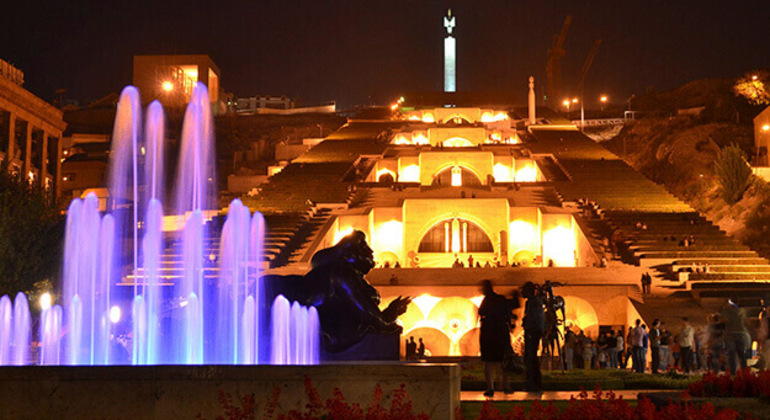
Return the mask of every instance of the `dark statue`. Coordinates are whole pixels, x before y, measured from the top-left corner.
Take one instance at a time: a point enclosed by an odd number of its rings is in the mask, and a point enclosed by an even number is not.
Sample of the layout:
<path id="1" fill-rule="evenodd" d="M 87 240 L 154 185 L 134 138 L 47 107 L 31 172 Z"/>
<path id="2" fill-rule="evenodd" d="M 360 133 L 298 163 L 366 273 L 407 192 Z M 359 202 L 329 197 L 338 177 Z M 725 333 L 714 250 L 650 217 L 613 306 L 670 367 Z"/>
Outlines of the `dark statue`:
<path id="1" fill-rule="evenodd" d="M 330 353 L 339 353 L 358 343 L 369 333 L 392 334 L 399 335 L 403 329 L 396 323 L 397 317 L 404 313 L 411 299 L 398 296 L 385 310 L 379 310 L 380 298 L 379 292 L 363 277 L 375 266 L 372 250 L 366 242 L 366 235 L 360 231 L 354 231 L 332 247 L 321 250 L 315 253 L 311 261 L 311 271 L 303 276 L 296 275 L 286 276 L 265 276 L 264 280 L 265 290 L 263 304 L 268 305 L 278 294 L 282 294 L 290 301 L 297 301 L 303 305 L 314 305 L 318 311 L 323 336 L 322 341 L 323 349 Z"/>

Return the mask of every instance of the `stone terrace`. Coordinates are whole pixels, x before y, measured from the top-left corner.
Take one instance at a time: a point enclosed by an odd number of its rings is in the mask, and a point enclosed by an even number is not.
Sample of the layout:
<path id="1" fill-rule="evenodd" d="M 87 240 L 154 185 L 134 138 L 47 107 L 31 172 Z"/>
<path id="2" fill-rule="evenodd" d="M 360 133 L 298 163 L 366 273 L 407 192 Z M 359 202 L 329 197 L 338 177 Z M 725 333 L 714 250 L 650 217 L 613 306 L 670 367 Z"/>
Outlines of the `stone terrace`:
<path id="1" fill-rule="evenodd" d="M 325 140 L 295 160 L 261 186 L 257 195 L 240 197 L 242 201 L 253 210 L 258 210 L 264 214 L 266 221 L 266 234 L 264 258 L 269 261 L 271 267 L 279 267 L 297 259 L 318 230 L 330 217 L 329 210 L 321 209 L 317 206 L 347 206 L 353 197 L 347 187 L 355 181 L 358 174 L 366 171 L 366 161 L 362 156 L 381 156 L 387 145 L 377 139 L 382 129 L 370 131 L 362 129 L 363 124 L 356 124 L 356 131 L 348 124 L 345 130 L 351 136 L 347 139 Z M 329 137 L 339 137 L 336 132 Z"/>
<path id="2" fill-rule="evenodd" d="M 528 144 L 534 153 L 551 153 L 570 180 L 553 182 L 565 201 L 575 201 L 579 198 L 585 198 L 598 204 L 601 217 L 611 230 L 619 230 L 632 262 L 652 268 L 656 275 L 655 287 L 663 294 L 691 288 L 697 298 L 724 297 L 728 293 L 744 297 L 749 305 L 757 303 L 760 290 L 770 290 L 770 264 L 756 253 L 729 236 L 677 198 L 627 165 L 624 161 L 578 131 L 544 131 L 534 130 L 534 141 Z M 680 283 L 679 271 L 693 267 L 693 263 L 710 266 L 708 273 L 691 273 L 686 283 Z M 695 239 L 695 244 L 685 248 L 682 240 L 691 234 Z M 647 223 L 647 230 L 636 229 L 636 222 Z"/>

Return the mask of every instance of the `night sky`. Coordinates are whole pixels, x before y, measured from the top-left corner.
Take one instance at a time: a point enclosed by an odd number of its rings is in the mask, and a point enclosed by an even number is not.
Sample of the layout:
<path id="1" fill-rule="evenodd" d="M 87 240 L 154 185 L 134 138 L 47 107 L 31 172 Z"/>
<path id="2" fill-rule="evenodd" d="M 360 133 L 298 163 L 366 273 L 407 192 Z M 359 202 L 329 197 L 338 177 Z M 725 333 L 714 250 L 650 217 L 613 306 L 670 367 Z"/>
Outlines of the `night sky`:
<path id="1" fill-rule="evenodd" d="M 370 102 L 387 102 L 405 92 L 443 89 L 443 16 L 449 6 L 457 18 L 458 90 L 488 91 L 495 90 L 515 91 L 517 103 L 526 103 L 526 78 L 532 73 L 543 87 L 545 80 L 546 51 L 568 13 L 574 17 L 567 39 L 563 69 L 565 89 L 573 85 L 593 41 L 600 37 L 603 41 L 586 82 L 586 99 L 605 93 L 617 103 L 652 86 L 658 90 L 670 89 L 690 80 L 707 77 L 735 77 L 753 69 L 770 67 L 770 1 L 626 1 L 560 1 L 482 0 L 458 1 L 420 0 L 361 0 L 159 1 L 23 0 L 4 5 L 0 18 L 0 56 L 25 71 L 26 88 L 49 101 L 57 88 L 67 88 L 67 97 L 86 102 L 119 90 L 131 82 L 133 54 L 209 54 L 222 70 L 222 87 L 238 96 L 265 94 L 295 96 L 307 104 L 335 100 L 344 107 Z"/>

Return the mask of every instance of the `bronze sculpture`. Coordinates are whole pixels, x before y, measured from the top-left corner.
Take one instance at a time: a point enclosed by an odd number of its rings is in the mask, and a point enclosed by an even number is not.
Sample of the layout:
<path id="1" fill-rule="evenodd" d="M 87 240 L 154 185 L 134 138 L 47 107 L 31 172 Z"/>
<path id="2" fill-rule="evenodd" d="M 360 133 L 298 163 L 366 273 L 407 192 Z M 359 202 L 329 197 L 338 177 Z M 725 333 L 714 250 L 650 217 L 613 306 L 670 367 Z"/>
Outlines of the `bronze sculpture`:
<path id="1" fill-rule="evenodd" d="M 363 277 L 375 266 L 372 249 L 367 245 L 365 233 L 359 231 L 355 231 L 345 237 L 332 247 L 318 251 L 311 260 L 311 271 L 303 276 L 264 276 L 264 284 L 263 305 L 269 305 L 279 293 L 291 301 L 297 301 L 303 305 L 314 305 L 318 311 L 322 333 L 322 346 L 326 352 L 337 353 L 344 351 L 359 342 L 369 333 L 392 334 L 400 335 L 402 328 L 396 322 L 398 316 L 404 313 L 411 299 L 398 296 L 385 310 L 379 310 L 380 298 L 379 292 Z"/>

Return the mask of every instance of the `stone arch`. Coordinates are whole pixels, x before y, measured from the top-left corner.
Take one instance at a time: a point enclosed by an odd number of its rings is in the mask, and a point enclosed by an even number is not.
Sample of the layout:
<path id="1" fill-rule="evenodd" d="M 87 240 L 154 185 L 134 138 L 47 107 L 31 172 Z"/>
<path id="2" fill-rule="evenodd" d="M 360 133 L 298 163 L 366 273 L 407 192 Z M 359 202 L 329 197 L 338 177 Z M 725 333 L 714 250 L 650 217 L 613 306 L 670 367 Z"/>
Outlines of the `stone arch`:
<path id="1" fill-rule="evenodd" d="M 442 331 L 436 328 L 424 326 L 422 326 L 403 332 L 401 343 L 401 348 L 405 350 L 405 342 L 411 335 L 419 345 L 419 338 L 422 338 L 426 348 L 426 355 L 432 356 L 439 355 L 450 355 L 451 342 L 448 336 Z"/>
<path id="2" fill-rule="evenodd" d="M 447 251 L 445 248 L 447 241 L 456 242 L 454 236 L 446 237 L 446 229 L 453 229 L 453 225 L 458 222 L 457 228 L 461 228 L 464 232 L 467 227 L 467 235 L 461 242 L 465 241 L 467 247 L 467 251 L 459 251 L 470 253 L 491 253 L 495 252 L 494 241 L 482 227 L 472 221 L 458 217 L 458 218 L 445 219 L 435 224 L 422 235 L 418 244 L 418 251 L 426 253 L 450 253 L 455 251 Z M 450 224 L 449 228 L 444 224 Z"/>
<path id="3" fill-rule="evenodd" d="M 431 185 L 444 185 L 446 186 L 451 185 L 451 172 L 454 167 L 460 168 L 462 175 L 462 186 L 466 186 L 483 185 L 481 179 L 476 172 L 471 169 L 461 165 L 453 165 L 449 166 L 446 166 L 434 174 Z"/>
<path id="4" fill-rule="evenodd" d="M 383 266 L 387 263 L 389 267 L 393 267 L 400 259 L 399 259 L 398 255 L 393 252 L 389 251 L 384 251 L 377 254 L 376 262 L 383 265 Z"/>
<path id="5" fill-rule="evenodd" d="M 383 183 L 392 183 L 396 181 L 397 177 L 395 173 L 391 169 L 382 168 L 377 171 L 376 176 L 376 182 Z"/>
<path id="6" fill-rule="evenodd" d="M 567 324 L 571 324 L 583 330 L 588 335 L 595 339 L 598 335 L 599 331 L 599 325 L 597 313 L 592 304 L 581 298 L 574 296 L 563 296 L 565 303 L 565 312 Z"/>
<path id="7" fill-rule="evenodd" d="M 472 124 L 473 122 L 473 118 L 472 118 L 467 115 L 460 113 L 453 113 L 443 118 L 442 121 L 443 124 L 447 124 L 457 119 L 463 120 L 464 122 L 468 124 Z"/>
<path id="8" fill-rule="evenodd" d="M 415 237 L 420 238 L 417 244 L 416 248 L 419 248 L 419 244 L 427 233 L 431 229 L 439 223 L 456 218 L 459 219 L 464 219 L 473 223 L 483 231 L 492 243 L 493 252 L 498 252 L 499 250 L 495 243 L 497 242 L 493 240 L 494 236 L 491 232 L 494 232 L 484 220 L 470 213 L 459 211 L 457 212 L 445 212 L 428 219 L 421 227 Z"/>
<path id="9" fill-rule="evenodd" d="M 476 356 L 480 355 L 480 344 L 479 340 L 480 334 L 480 328 L 474 328 L 467 331 L 460 339 L 457 344 L 461 355 L 466 356 Z"/>
<path id="10" fill-rule="evenodd" d="M 456 163 L 448 162 L 437 166 L 432 176 L 432 180 L 434 180 L 443 172 L 451 169 L 456 166 L 473 174 L 478 180 L 479 184 L 483 184 L 481 173 L 481 171 L 473 165 L 465 162 L 458 162 Z"/>
<path id="11" fill-rule="evenodd" d="M 473 142 L 463 137 L 453 137 L 443 141 L 442 144 L 445 147 L 474 147 L 475 145 Z"/>

